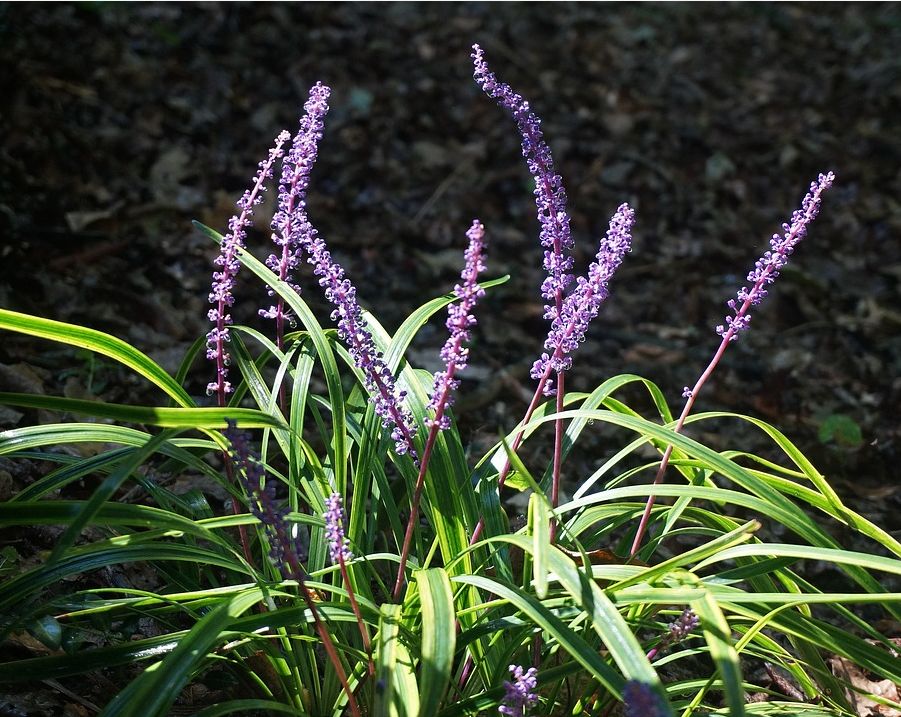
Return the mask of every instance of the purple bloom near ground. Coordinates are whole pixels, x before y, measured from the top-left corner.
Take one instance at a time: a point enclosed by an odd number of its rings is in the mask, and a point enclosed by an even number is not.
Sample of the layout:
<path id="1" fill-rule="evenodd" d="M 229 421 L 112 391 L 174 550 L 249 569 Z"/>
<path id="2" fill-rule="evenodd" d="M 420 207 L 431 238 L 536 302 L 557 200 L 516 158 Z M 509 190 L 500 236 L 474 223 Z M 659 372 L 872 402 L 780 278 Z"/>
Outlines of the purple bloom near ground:
<path id="1" fill-rule="evenodd" d="M 513 683 L 505 680 L 504 685 L 506 692 L 503 703 L 498 709 L 499 713 L 508 717 L 525 717 L 529 708 L 537 704 L 538 699 L 537 688 L 537 669 L 533 666 L 526 671 L 520 666 L 510 665 L 509 669 L 514 679 Z"/>
<path id="2" fill-rule="evenodd" d="M 749 314 L 750 307 L 758 305 L 767 295 L 766 285 L 773 283 L 793 252 L 795 247 L 806 235 L 809 224 L 817 217 L 821 203 L 821 194 L 833 184 L 835 177 L 834 172 L 819 175 L 817 181 L 811 183 L 809 191 L 803 200 L 801 208 L 792 213 L 791 222 L 782 224 L 783 234 L 774 234 L 770 242 L 771 248 L 756 262 L 755 267 L 746 277 L 752 288 L 744 287 L 737 292 L 736 299 L 728 300 L 727 305 L 734 313 L 725 318 L 725 325 L 716 326 L 716 332 L 725 338 L 727 334 L 730 341 L 736 341 L 740 333 L 748 329 L 751 318 Z"/>
<path id="3" fill-rule="evenodd" d="M 625 684 L 623 692 L 624 704 L 623 713 L 624 717 L 670 717 L 671 712 L 658 694 L 647 684 L 631 680 Z"/>

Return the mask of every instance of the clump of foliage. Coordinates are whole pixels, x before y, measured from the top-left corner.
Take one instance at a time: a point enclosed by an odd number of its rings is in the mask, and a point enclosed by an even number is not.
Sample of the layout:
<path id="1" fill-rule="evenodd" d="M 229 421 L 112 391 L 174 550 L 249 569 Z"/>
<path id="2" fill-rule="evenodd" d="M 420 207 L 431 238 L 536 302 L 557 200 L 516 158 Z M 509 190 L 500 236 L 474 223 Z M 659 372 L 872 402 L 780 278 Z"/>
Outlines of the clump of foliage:
<path id="1" fill-rule="evenodd" d="M 693 387 L 686 387 L 678 417 L 653 381 L 633 375 L 612 376 L 588 394 L 565 391 L 565 378 L 629 248 L 636 212 L 624 203 L 614 213 L 592 264 L 576 279 L 564 186 L 531 105 L 489 71 L 481 49 L 474 45 L 475 82 L 515 119 L 532 177 L 547 277 L 541 287 L 549 328 L 542 355 L 534 363 L 535 394 L 522 420 L 478 458 L 463 443 L 452 408 L 484 293 L 505 279 L 480 280 L 490 263 L 490 229 L 472 221 L 461 277 L 453 291 L 415 310 L 391 336 L 367 309 L 307 215 L 306 194 L 328 111 L 329 87 L 313 86 L 297 134 L 280 133 L 223 235 L 200 226 L 220 247 L 210 300 L 211 331 L 195 345 L 174 377 L 133 346 L 95 330 L 0 309 L 0 328 L 84 348 L 118 361 L 153 383 L 170 401 L 166 406 L 117 405 L 21 394 L 0 394 L 0 402 L 113 420 L 16 428 L 0 434 L 0 455 L 48 463 L 54 468 L 0 507 L 2 526 L 61 525 L 64 532 L 41 562 L 6 574 L 0 595 L 4 634 L 29 629 L 58 652 L 48 656 L 0 665 L 0 681 L 56 679 L 92 671 L 144 666 L 104 707 L 101 715 L 166 715 L 186 686 L 219 673 L 233 686 L 226 697 L 197 714 L 400 715 L 670 715 L 855 715 L 853 686 L 831 672 L 825 659 L 836 655 L 882 678 L 901 683 L 901 666 L 890 640 L 852 611 L 854 604 L 875 604 L 898 620 L 901 595 L 886 591 L 879 579 L 901 573 L 901 544 L 843 503 L 820 473 L 778 429 L 757 419 L 728 413 L 690 413 L 710 376 L 810 227 L 835 176 L 822 173 L 729 304 L 719 346 Z M 778 461 L 735 449 L 717 452 L 682 433 L 690 423 L 747 421 L 771 439 Z M 610 432 L 622 445 L 591 475 L 569 477 L 580 485 L 571 501 L 560 505 L 560 484 L 567 457 L 588 430 Z M 259 313 L 274 321 L 274 339 L 230 319 L 235 276 L 249 270 L 267 286 L 273 303 Z M 407 361 L 407 348 L 423 326 L 446 307 L 449 337 L 440 354 L 445 368 L 433 376 Z M 263 263 L 246 250 L 244 237 L 270 177 L 279 169 L 277 206 L 271 227 L 275 250 Z M 160 583 L 147 590 L 119 586 L 83 587 L 73 579 L 107 566 L 139 563 L 151 566 Z M 203 492 L 177 495 L 154 478 L 163 474 L 210 478 L 230 494 L 231 510 L 218 515 Z M 157 635 L 82 650 L 80 636 L 139 618 L 151 621 Z M 215 375 L 208 388 L 217 405 L 206 408 L 182 386 L 204 345 Z M 823 591 L 800 570 L 807 560 L 828 563 L 844 576 L 844 592 Z M 501 505 L 500 490 L 531 491 L 526 525 L 513 528 Z M 525 466 L 518 453 L 525 440 L 553 439 L 548 466 Z M 300 294 L 317 284 L 331 304 L 334 329 L 324 327 Z M 870 542 L 868 553 L 844 551 L 830 531 L 838 525 Z M 58 500 L 53 494 L 81 479 L 97 484 L 88 500 Z M 624 387 L 646 390 L 654 412 L 647 416 L 621 399 Z M 748 670 L 764 665 L 782 675 L 772 686 L 751 683 Z M 148 504 L 117 502 L 124 486 L 141 487 Z M 57 446 L 90 443 L 104 448 L 79 459 Z M 773 543 L 766 525 L 779 524 L 792 542 Z M 748 704 L 747 691 L 769 696 Z M 868 698 L 901 709 L 882 696 Z"/>

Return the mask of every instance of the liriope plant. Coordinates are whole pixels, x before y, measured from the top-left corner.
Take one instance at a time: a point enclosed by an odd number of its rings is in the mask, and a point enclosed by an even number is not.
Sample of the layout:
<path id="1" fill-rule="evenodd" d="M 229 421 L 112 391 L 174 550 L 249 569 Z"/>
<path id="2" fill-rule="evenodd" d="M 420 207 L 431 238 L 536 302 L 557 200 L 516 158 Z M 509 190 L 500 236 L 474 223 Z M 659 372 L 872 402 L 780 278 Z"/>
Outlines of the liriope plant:
<path id="1" fill-rule="evenodd" d="M 12 530 L 38 525 L 63 526 L 57 541 L 5 571 L 0 600 L 4 638 L 30 630 L 48 654 L 0 663 L 1 681 L 60 680 L 94 671 L 122 679 L 102 700 L 101 715 L 170 715 L 191 683 L 229 685 L 195 713 L 207 717 L 229 714 L 362 715 L 665 715 L 856 715 L 860 687 L 831 672 L 828 661 L 841 658 L 889 682 L 901 683 L 896 646 L 854 610 L 868 604 L 901 619 L 900 594 L 889 589 L 901 572 L 901 546 L 894 537 L 848 507 L 786 435 L 759 419 L 722 412 L 691 413 L 701 389 L 815 217 L 833 174 L 820 176 L 732 302 L 715 356 L 692 388 L 685 388 L 682 412 L 675 420 L 665 394 L 647 377 L 614 375 L 588 394 L 565 391 L 565 375 L 630 246 L 636 213 L 625 203 L 615 211 L 592 264 L 576 279 L 564 186 L 530 104 L 490 72 L 480 47 L 472 48 L 477 85 L 515 118 L 534 187 L 546 276 L 541 289 L 550 330 L 532 371 L 536 392 L 522 419 L 480 458 L 464 444 L 452 407 L 478 315 L 477 301 L 505 278 L 481 279 L 490 270 L 489 227 L 472 222 L 460 280 L 451 292 L 416 309 L 391 335 L 367 308 L 307 214 L 306 195 L 325 125 L 330 89 L 318 82 L 311 90 L 297 134 L 280 133 L 223 235 L 198 226 L 220 249 L 210 297 L 212 330 L 195 344 L 173 376 L 136 348 L 104 332 L 0 309 L 0 328 L 96 352 L 120 363 L 158 388 L 160 405 L 121 405 L 48 396 L 0 393 L 0 403 L 108 420 L 23 426 L 0 433 L 0 455 L 45 466 L 41 476 L 0 507 L 0 524 Z M 275 337 L 231 322 L 237 272 L 250 271 L 268 290 Z M 621 442 L 592 475 L 566 474 L 578 487 L 571 502 L 559 503 L 565 461 L 586 431 L 601 432 Z M 707 431 L 741 421 L 762 432 L 779 458 L 756 456 L 738 446 L 719 452 L 685 434 L 702 421 Z M 448 338 L 436 376 L 408 362 L 407 349 L 424 325 L 447 308 Z M 261 262 L 244 245 L 252 214 L 278 169 L 278 198 L 271 225 L 274 253 Z M 110 584 L 94 577 L 102 567 L 140 565 L 154 577 L 152 586 Z M 225 506 L 198 488 L 180 496 L 158 478 L 211 479 L 230 496 Z M 185 380 L 205 348 L 212 378 L 207 399 L 189 394 Z M 530 491 L 526 525 L 514 526 L 503 509 L 501 491 Z M 819 588 L 803 567 L 815 559 L 843 574 L 842 590 Z M 551 441 L 549 464 L 526 466 L 519 451 L 526 440 Z M 334 310 L 323 325 L 300 291 L 322 291 Z M 838 526 L 870 547 L 866 553 L 845 550 L 832 535 Z M 622 398 L 637 386 L 647 393 L 654 411 L 639 411 Z M 95 486 L 87 501 L 61 497 L 78 480 Z M 57 449 L 74 443 L 103 447 L 84 458 Z M 138 617 L 153 628 L 135 639 L 127 632 Z M 864 696 L 891 709 L 901 708 L 888 694 Z M 120 501 L 126 487 L 145 496 L 141 503 Z M 789 542 L 773 542 L 774 524 Z M 762 681 L 763 668 L 780 678 Z"/>

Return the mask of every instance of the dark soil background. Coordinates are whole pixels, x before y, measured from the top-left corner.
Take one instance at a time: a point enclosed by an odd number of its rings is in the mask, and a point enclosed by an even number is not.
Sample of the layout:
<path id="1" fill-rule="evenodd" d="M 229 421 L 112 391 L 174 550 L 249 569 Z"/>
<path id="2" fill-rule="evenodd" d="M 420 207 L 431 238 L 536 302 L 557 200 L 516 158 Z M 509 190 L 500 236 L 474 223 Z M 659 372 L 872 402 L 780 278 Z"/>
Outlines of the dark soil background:
<path id="1" fill-rule="evenodd" d="M 294 129 L 309 86 L 319 79 L 334 89 L 309 201 L 311 216 L 358 287 L 362 301 L 392 330 L 416 305 L 451 289 L 460 269 L 467 227 L 476 215 L 488 227 L 490 275 L 513 275 L 479 310 L 479 328 L 459 407 L 473 441 L 487 442 L 520 419 L 533 388 L 527 372 L 546 334 L 539 293 L 541 253 L 530 184 L 514 123 L 471 81 L 470 45 L 479 42 L 497 75 L 532 101 L 567 187 L 581 274 L 618 203 L 629 201 L 637 210 L 634 249 L 612 283 L 612 293 L 577 357 L 568 388 L 588 390 L 610 375 L 632 371 L 658 382 L 675 406 L 711 357 L 728 300 L 820 171 L 834 170 L 838 177 L 815 224 L 740 342 L 733 345 L 699 401 L 698 410 L 733 410 L 773 422 L 798 444 L 856 508 L 891 531 L 901 528 L 898 409 L 901 404 L 901 211 L 901 6 L 894 4 L 273 4 L 80 4 L 0 5 L 0 306 L 107 330 L 135 344 L 174 371 L 189 344 L 206 331 L 206 299 L 215 247 L 191 227 L 192 218 L 223 231 L 236 202 L 279 129 Z M 139 381 L 75 351 L 9 334 L 0 343 L 0 383 L 3 387 L 117 401 L 161 401 Z M 761 435 L 733 421 L 694 432 L 716 447 L 770 452 Z M 436 320 L 413 349 L 412 360 L 434 369 L 444 329 Z M 238 319 L 253 323 L 266 292 L 250 280 L 239 288 Z M 261 208 L 250 248 L 265 257 L 271 201 Z M 30 416 L 0 408 L 0 429 L 26 424 Z M 190 389 L 200 396 L 211 371 L 199 366 Z M 307 300 L 321 305 L 317 287 L 304 272 Z M 580 458 L 591 469 L 609 453 Z"/>

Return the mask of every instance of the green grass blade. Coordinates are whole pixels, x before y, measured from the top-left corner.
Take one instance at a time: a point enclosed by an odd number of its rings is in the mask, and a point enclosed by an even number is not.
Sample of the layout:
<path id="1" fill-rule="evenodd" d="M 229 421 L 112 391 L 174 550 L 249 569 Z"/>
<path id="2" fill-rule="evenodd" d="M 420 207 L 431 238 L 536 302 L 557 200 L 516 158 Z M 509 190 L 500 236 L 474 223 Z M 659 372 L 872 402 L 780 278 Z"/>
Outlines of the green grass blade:
<path id="1" fill-rule="evenodd" d="M 84 528 L 98 511 L 102 505 L 112 497 L 123 483 L 158 450 L 159 446 L 174 434 L 170 431 L 165 431 L 155 436 L 151 437 L 143 447 L 136 451 L 115 470 L 95 491 L 76 516 L 69 521 L 64 532 L 57 542 L 48 561 L 52 563 L 60 559 L 63 553 L 73 544 Z"/>
<path id="2" fill-rule="evenodd" d="M 692 608 L 701 621 L 701 627 L 711 655 L 719 673 L 725 695 L 730 717 L 745 717 L 745 698 L 742 680 L 739 656 L 733 644 L 730 627 L 721 609 L 713 595 L 706 591 L 704 596 L 690 602 Z"/>
<path id="3" fill-rule="evenodd" d="M 402 615 L 401 606 L 392 604 L 381 605 L 376 652 L 376 681 L 383 689 L 376 690 L 373 711 L 374 717 L 417 717 L 420 713 L 417 682 L 410 655 L 400 639 Z"/>
<path id="4" fill-rule="evenodd" d="M 624 678 L 601 658 L 597 650 L 538 600 L 516 588 L 500 581 L 479 575 L 456 575 L 451 578 L 452 582 L 474 586 L 507 601 L 521 612 L 539 628 L 545 631 L 557 641 L 563 650 L 582 665 L 592 676 L 613 692 L 621 692 L 624 682 Z M 523 543 L 530 547 L 531 543 L 523 537 Z M 651 670 L 655 682 L 659 682 L 655 673 Z"/>
<path id="5" fill-rule="evenodd" d="M 449 681 L 453 664 L 456 634 L 455 625 L 456 619 L 450 582 L 447 574 L 441 567 L 427 570 L 418 570 L 414 574 L 421 604 L 422 636 L 419 685 L 420 717 L 428 717 L 438 713 Z"/>
<path id="6" fill-rule="evenodd" d="M 256 409 L 238 408 L 181 408 L 136 406 L 31 394 L 9 393 L 0 393 L 0 404 L 72 413 L 116 420 L 123 422 L 173 428 L 222 429 L 226 427 L 226 419 L 233 419 L 243 428 L 258 428 L 269 427 L 284 428 L 285 424 L 277 418 Z"/>
<path id="7" fill-rule="evenodd" d="M 196 404 L 183 388 L 151 358 L 124 341 L 103 332 L 80 326 L 32 316 L 0 308 L 0 328 L 87 349 L 106 356 L 130 368 L 161 389 L 181 406 L 190 407 Z"/>
<path id="8" fill-rule="evenodd" d="M 196 668 L 212 647 L 222 639 L 222 634 L 232 621 L 260 601 L 262 594 L 256 589 L 235 597 L 212 610 L 195 625 L 172 652 L 160 662 L 147 669 L 111 701 L 101 713 L 99 717 L 133 717 L 136 704 L 140 706 L 143 717 L 165 716 L 182 689 L 190 680 Z"/>

